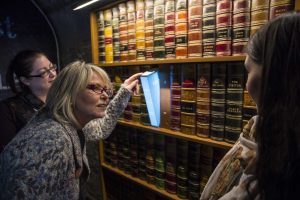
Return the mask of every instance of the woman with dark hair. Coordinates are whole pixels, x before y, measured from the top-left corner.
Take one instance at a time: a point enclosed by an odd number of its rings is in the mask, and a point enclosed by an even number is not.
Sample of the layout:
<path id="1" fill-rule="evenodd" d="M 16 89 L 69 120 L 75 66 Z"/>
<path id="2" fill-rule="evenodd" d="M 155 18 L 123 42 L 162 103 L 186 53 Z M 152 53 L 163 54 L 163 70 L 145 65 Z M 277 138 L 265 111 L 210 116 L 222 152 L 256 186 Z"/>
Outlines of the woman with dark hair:
<path id="1" fill-rule="evenodd" d="M 250 38 L 248 46 L 248 55 L 245 62 L 245 66 L 248 73 L 247 90 L 257 105 L 258 115 L 252 118 L 243 130 L 238 141 L 230 151 L 223 158 L 211 176 L 200 198 L 204 200 L 211 199 L 270 199 L 272 200 L 299 199 L 300 183 L 300 110 L 299 104 L 300 100 L 300 13 L 292 13 L 280 16 L 269 22 Z"/>
<path id="2" fill-rule="evenodd" d="M 51 63 L 45 54 L 41 52 L 33 50 L 25 50 L 18 53 L 13 59 L 8 67 L 6 78 L 8 84 L 15 96 L 4 100 L 0 102 L 0 122 L 1 132 L 0 153 L 8 142 L 9 143 L 16 134 L 40 108 L 44 105 L 49 88 L 56 77 L 56 70 L 57 68 L 55 64 Z"/>

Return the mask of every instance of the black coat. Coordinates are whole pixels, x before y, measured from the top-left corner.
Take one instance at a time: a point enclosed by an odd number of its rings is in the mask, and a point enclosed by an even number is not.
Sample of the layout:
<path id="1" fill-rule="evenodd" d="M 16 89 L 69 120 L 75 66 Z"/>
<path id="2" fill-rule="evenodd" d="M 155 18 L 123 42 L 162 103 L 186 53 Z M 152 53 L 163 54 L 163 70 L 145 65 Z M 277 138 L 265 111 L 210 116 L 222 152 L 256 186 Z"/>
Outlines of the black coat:
<path id="1" fill-rule="evenodd" d="M 0 102 L 0 125 L 1 129 L 0 134 L 0 154 L 3 149 L 13 138 L 17 134 L 20 129 L 24 127 L 37 111 L 42 107 L 44 103 L 32 94 L 30 93 L 21 93 L 17 95 L 4 100 Z"/>

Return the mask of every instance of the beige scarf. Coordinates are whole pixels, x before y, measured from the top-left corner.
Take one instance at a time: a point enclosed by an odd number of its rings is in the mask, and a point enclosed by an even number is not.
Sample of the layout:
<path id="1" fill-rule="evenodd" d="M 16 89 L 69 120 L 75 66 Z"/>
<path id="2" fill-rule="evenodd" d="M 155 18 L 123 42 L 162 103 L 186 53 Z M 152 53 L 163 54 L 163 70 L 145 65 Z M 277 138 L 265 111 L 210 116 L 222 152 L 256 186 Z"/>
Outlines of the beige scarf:
<path id="1" fill-rule="evenodd" d="M 257 120 L 257 116 L 253 116 L 245 126 L 238 140 L 235 144 L 223 158 L 213 172 L 208 181 L 202 193 L 200 200 L 232 199 L 243 199 L 247 197 L 247 190 L 246 185 L 249 180 L 253 180 L 253 176 L 246 171 L 253 171 L 253 169 L 248 169 L 255 167 L 252 161 L 254 160 L 256 153 L 257 149 L 257 145 L 255 142 L 254 137 L 256 133 L 255 129 Z M 256 181 L 252 182 L 250 188 L 254 189 L 256 185 Z"/>

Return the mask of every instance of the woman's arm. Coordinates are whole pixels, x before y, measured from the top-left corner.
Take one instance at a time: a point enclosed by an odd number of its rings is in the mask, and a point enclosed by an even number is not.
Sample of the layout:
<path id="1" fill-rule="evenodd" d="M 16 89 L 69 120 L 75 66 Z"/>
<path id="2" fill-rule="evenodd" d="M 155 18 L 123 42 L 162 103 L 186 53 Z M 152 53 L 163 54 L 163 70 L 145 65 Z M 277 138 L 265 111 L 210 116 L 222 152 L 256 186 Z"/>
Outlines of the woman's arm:
<path id="1" fill-rule="evenodd" d="M 93 120 L 86 125 L 83 129 L 83 131 L 85 134 L 87 140 L 97 140 L 103 138 L 107 138 L 111 133 L 115 127 L 117 123 L 117 121 L 119 117 L 124 110 L 127 105 L 131 95 L 131 93 L 135 91 L 138 83 L 138 79 L 142 73 L 138 73 L 125 80 L 117 94 L 109 104 L 106 110 L 106 115 L 102 118 L 97 119 Z"/>

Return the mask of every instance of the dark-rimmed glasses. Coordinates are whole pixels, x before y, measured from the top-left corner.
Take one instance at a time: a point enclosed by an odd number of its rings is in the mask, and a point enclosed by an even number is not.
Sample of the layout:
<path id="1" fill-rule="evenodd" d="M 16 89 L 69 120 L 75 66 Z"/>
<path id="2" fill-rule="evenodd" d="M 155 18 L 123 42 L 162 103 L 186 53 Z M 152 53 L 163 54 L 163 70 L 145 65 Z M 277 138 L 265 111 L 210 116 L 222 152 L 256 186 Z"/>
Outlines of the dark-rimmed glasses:
<path id="1" fill-rule="evenodd" d="M 102 95 L 104 91 L 106 93 L 109 98 L 111 98 L 113 95 L 113 90 L 111 89 L 104 88 L 98 85 L 92 84 L 88 84 L 86 88 L 93 91 L 94 92 L 98 94 L 101 94 Z"/>
<path id="2" fill-rule="evenodd" d="M 57 66 L 56 64 L 52 64 L 52 66 L 48 69 L 46 69 L 39 74 L 35 75 L 30 75 L 27 77 L 33 77 L 44 78 L 49 76 L 51 71 L 52 72 L 53 72 L 57 70 Z"/>

